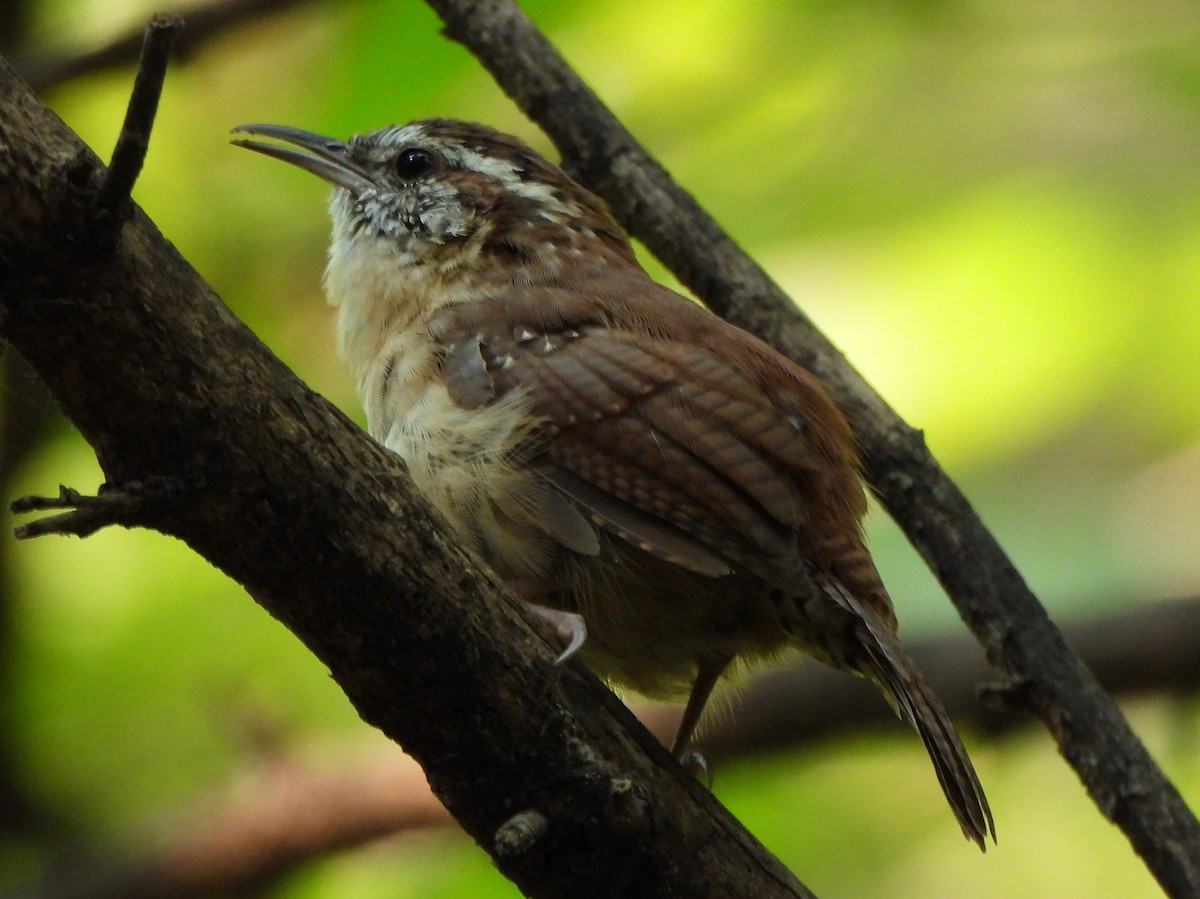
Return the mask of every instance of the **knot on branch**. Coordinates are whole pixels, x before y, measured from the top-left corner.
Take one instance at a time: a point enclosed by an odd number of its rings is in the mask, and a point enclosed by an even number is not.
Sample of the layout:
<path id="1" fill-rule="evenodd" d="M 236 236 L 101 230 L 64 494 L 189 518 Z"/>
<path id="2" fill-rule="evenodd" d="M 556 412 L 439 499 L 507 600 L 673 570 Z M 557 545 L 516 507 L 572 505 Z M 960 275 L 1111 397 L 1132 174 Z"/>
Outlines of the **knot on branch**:
<path id="1" fill-rule="evenodd" d="M 990 709 L 1008 714 L 1038 712 L 1039 693 L 1034 682 L 1026 677 L 1011 676 L 1007 678 L 980 685 L 977 691 L 979 702 Z"/>
<path id="2" fill-rule="evenodd" d="M 511 858 L 525 853 L 540 841 L 548 830 L 549 822 L 543 813 L 535 809 L 526 809 L 512 816 L 497 829 L 494 840 L 494 853 L 501 858 Z"/>

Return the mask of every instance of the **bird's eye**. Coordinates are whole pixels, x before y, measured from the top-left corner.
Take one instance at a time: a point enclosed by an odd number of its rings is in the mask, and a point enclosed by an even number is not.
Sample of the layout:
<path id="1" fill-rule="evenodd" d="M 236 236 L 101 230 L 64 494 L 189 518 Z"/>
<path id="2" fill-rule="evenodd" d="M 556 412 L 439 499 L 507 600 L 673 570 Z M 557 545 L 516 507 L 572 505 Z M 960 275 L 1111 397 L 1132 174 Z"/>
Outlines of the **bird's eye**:
<path id="1" fill-rule="evenodd" d="M 395 159 L 394 166 L 396 172 L 403 180 L 415 180 L 428 173 L 434 167 L 434 157 L 429 151 L 419 148 L 406 148 L 399 153 Z"/>

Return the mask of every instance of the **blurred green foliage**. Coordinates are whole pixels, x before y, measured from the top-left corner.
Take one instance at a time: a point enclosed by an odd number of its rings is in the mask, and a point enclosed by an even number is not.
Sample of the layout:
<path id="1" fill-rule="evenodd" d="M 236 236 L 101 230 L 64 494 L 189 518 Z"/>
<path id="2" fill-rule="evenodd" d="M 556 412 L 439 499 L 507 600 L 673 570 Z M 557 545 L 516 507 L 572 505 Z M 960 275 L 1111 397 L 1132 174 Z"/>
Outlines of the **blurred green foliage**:
<path id="1" fill-rule="evenodd" d="M 1195 591 L 1200 584 L 1200 153 L 1200 11 L 1187 2 L 793 0 L 536 0 L 525 7 L 632 130 L 776 277 L 929 440 L 1054 612 L 1073 614 Z M 9 716 L 16 721 L 20 771 L 39 799 L 92 837 L 117 844 L 236 770 L 249 754 L 243 718 L 265 717 L 296 743 L 322 735 L 374 740 L 314 660 L 229 581 L 181 545 L 155 534 L 111 531 L 80 541 L 47 538 L 4 548 L 15 621 Z M 134 194 L 161 229 L 266 343 L 315 388 L 358 417 L 351 384 L 332 350 L 329 313 L 319 292 L 326 233 L 321 186 L 308 176 L 228 147 L 228 128 L 244 121 L 280 122 L 339 135 L 434 113 L 482 120 L 550 148 L 420 2 L 310 4 L 229 33 L 171 71 L 145 172 Z M 850 896 L 1154 896 L 1156 888 L 1121 836 L 1098 815 L 1041 730 L 989 744 L 968 738 L 996 813 L 1001 844 L 984 858 L 964 844 L 938 793 L 919 742 L 905 734 L 826 746 L 800 755 L 742 762 L 718 773 L 717 794 L 819 894 Z M 281 897 L 515 896 L 474 847 L 441 833 L 312 864 L 273 891 Z M 36 4 L 32 46 L 68 51 L 135 25 L 162 4 L 127 0 L 45 0 Z M 872 539 L 908 631 L 956 626 L 951 609 L 891 523 L 873 514 Z M 46 99 L 103 156 L 119 130 L 131 72 L 73 80 Z M 1135 723 L 1186 795 L 1200 796 L 1195 716 L 1160 699 L 1131 707 Z M 89 448 L 64 428 L 16 476 L 12 494 L 52 492 L 59 481 L 87 490 L 101 479 Z"/>

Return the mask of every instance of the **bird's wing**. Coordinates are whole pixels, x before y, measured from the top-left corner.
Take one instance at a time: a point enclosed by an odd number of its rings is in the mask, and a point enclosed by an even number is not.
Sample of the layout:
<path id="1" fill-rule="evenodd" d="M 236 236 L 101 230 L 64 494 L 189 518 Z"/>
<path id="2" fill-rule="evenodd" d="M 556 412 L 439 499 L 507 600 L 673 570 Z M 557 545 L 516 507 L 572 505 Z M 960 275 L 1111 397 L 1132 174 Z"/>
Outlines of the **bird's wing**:
<path id="1" fill-rule="evenodd" d="M 592 521 L 646 551 L 714 577 L 737 565 L 785 569 L 797 564 L 799 543 L 816 507 L 830 504 L 822 480 L 829 465 L 853 465 L 846 458 L 823 459 L 820 452 L 833 452 L 785 390 L 770 392 L 748 371 L 708 348 L 704 339 L 676 339 L 638 317 L 634 324 L 612 320 L 611 309 L 602 315 L 564 290 L 503 311 L 486 301 L 452 307 L 430 325 L 444 349 L 442 375 L 452 399 L 466 408 L 480 408 L 514 391 L 521 391 L 543 423 L 531 463 Z M 691 303 L 664 289 L 663 293 L 691 308 Z"/>

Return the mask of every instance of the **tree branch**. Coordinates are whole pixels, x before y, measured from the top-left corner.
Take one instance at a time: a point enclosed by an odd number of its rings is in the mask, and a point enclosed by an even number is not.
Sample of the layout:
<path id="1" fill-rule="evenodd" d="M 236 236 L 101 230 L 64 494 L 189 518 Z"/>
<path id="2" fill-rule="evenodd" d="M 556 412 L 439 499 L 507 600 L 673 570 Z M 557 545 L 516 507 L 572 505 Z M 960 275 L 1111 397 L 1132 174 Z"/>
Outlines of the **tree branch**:
<path id="1" fill-rule="evenodd" d="M 895 727 L 897 722 L 890 709 L 863 682 L 842 678 L 820 665 L 778 668 L 748 686 L 736 701 L 737 713 L 730 722 L 723 722 L 705 734 L 705 749 L 717 760 L 744 753 L 777 751 L 865 729 Z M 1109 614 L 1064 623 L 1065 638 L 1109 693 L 1129 696 L 1194 692 L 1200 685 L 1200 655 L 1194 649 L 1200 642 L 1200 598 L 1152 602 Z M 969 720 L 977 730 L 996 735 L 1031 721 L 1026 707 L 1015 708 L 1006 703 L 981 703 L 972 686 L 993 676 L 976 642 L 964 634 L 910 641 L 910 648 L 933 688 L 955 720 Z M 657 732 L 655 718 L 646 722 Z"/>
<path id="2" fill-rule="evenodd" d="M 14 60 L 13 67 L 36 93 L 44 93 L 70 80 L 90 74 L 132 64 L 138 60 L 144 37 L 142 29 L 136 28 L 115 37 L 99 47 L 82 52 L 30 55 Z M 177 15 L 186 22 L 187 27 L 175 45 L 176 52 L 186 55 L 232 29 L 253 19 L 278 13 L 300 5 L 304 0 L 216 0 L 216 2 L 192 4 L 176 11 Z"/>
<path id="3" fill-rule="evenodd" d="M 530 897 L 805 896 L 811 895 L 640 727 L 621 703 L 579 665 L 553 666 L 554 651 L 525 618 L 518 601 L 457 544 L 451 531 L 413 490 L 401 463 L 295 378 L 226 308 L 138 209 L 101 254 L 79 228 L 89 217 L 103 169 L 93 154 L 0 62 L 0 334 L 30 362 L 95 451 L 112 491 L 161 481 L 172 485 L 173 502 L 139 505 L 130 520 L 180 538 L 237 581 L 327 665 L 362 717 L 404 747 L 421 765 L 434 792 L 502 870 Z M 542 834 L 498 852 L 495 838 L 515 816 L 527 811 L 549 822 Z"/>
<path id="4" fill-rule="evenodd" d="M 996 667 L 1021 691 L 1022 701 L 1042 719 L 1103 815 L 1119 826 L 1167 893 L 1178 897 L 1200 895 L 1200 824 L 1090 673 L 1070 650 L 1038 601 L 962 493 L 930 455 L 921 433 L 905 423 L 773 282 L 648 155 L 511 0 L 427 0 L 446 23 L 446 34 L 464 44 L 490 71 L 499 84 L 555 142 L 570 173 L 608 200 L 618 220 L 714 310 L 758 335 L 819 376 L 851 420 L 866 455 L 868 480 L 941 582 Z"/>

